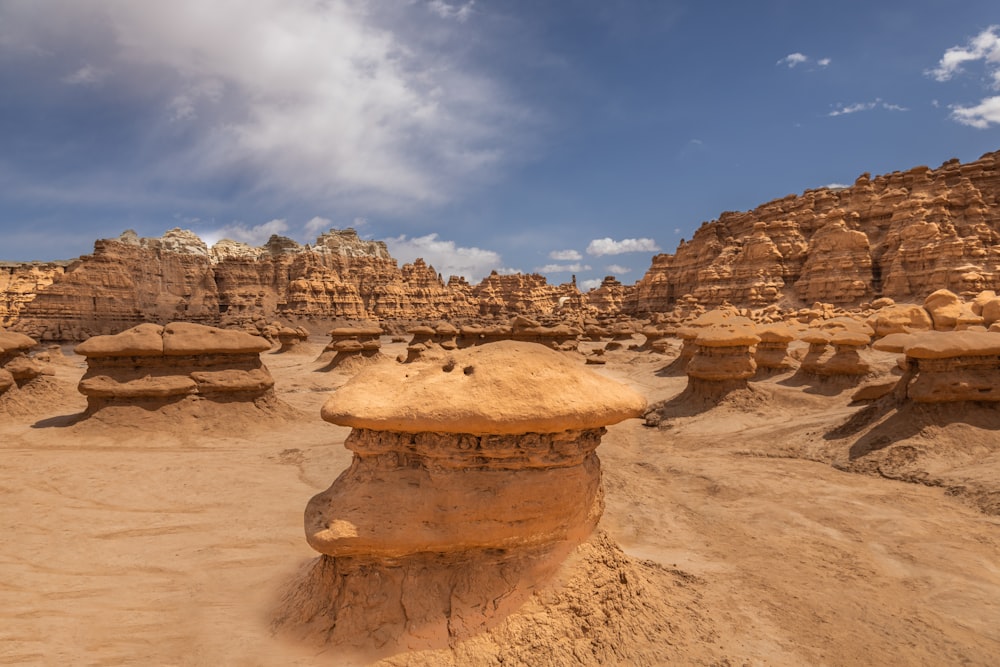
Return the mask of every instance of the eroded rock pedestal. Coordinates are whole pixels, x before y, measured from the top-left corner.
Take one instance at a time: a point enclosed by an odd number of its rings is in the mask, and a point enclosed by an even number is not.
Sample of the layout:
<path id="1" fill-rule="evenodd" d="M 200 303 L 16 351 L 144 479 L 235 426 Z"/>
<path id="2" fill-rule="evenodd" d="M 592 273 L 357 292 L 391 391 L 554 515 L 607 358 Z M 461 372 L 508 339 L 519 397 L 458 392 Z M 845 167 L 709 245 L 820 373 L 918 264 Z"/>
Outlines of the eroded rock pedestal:
<path id="1" fill-rule="evenodd" d="M 88 416 L 109 408 L 138 406 L 151 411 L 181 403 L 210 402 L 229 406 L 242 403 L 261 408 L 274 406 L 277 401 L 273 392 L 274 380 L 260 359 L 260 353 L 270 349 L 271 345 L 266 339 L 239 331 L 219 329 L 197 324 L 179 322 L 166 325 L 142 324 L 115 335 L 96 336 L 75 347 L 76 353 L 86 357 L 88 368 L 77 387 L 88 399 Z"/>
<path id="2" fill-rule="evenodd" d="M 590 537 L 603 511 L 600 462 L 595 452 L 607 425 L 642 414 L 645 399 L 626 387 L 584 369 L 561 354 L 536 344 L 507 341 L 452 351 L 444 360 L 372 367 L 349 381 L 328 400 L 321 413 L 325 420 L 354 428 L 344 444 L 355 453 L 350 467 L 327 490 L 311 499 L 304 514 L 307 542 L 324 556 L 311 565 L 283 602 L 275 623 L 331 643 L 362 650 L 394 651 L 446 647 L 495 625 L 550 581 L 569 553 Z"/>

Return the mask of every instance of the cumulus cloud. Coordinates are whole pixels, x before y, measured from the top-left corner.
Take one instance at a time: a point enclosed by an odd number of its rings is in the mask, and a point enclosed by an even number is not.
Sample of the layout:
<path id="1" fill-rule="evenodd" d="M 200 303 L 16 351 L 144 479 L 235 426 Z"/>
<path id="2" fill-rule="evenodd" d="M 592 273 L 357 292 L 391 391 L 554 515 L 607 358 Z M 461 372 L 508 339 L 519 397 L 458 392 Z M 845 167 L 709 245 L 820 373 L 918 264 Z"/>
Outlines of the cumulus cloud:
<path id="1" fill-rule="evenodd" d="M 991 85 L 995 88 L 1000 88 L 1000 26 L 992 25 L 969 40 L 965 46 L 955 46 L 948 49 L 940 59 L 937 67 L 925 72 L 939 82 L 947 81 L 957 74 L 963 72 L 963 65 L 981 60 L 985 63 L 988 75 L 992 80 Z"/>
<path id="2" fill-rule="evenodd" d="M 229 239 L 246 243 L 252 246 L 262 246 L 273 234 L 284 235 L 290 228 L 285 219 L 274 219 L 265 223 L 249 227 L 245 223 L 235 222 L 220 228 L 199 232 L 199 236 L 210 246 L 222 239 Z"/>
<path id="3" fill-rule="evenodd" d="M 994 96 L 983 100 L 977 105 L 969 107 L 951 106 L 951 117 L 959 123 L 971 126 L 980 129 L 986 129 L 992 124 L 1000 125 L 1000 96 Z"/>
<path id="4" fill-rule="evenodd" d="M 548 264 L 541 267 L 538 267 L 534 270 L 539 273 L 576 273 L 591 270 L 591 266 L 579 263 L 575 263 L 571 264 Z"/>
<path id="5" fill-rule="evenodd" d="M 660 250 L 655 241 L 650 238 L 629 238 L 617 241 L 607 237 L 605 238 L 592 240 L 586 250 L 586 254 L 594 256 L 615 255 L 633 252 L 656 252 Z"/>
<path id="6" fill-rule="evenodd" d="M 317 236 L 320 234 L 325 232 L 334 227 L 333 223 L 330 219 L 319 216 L 315 216 L 306 222 L 303 228 L 306 233 L 311 236 Z"/>
<path id="7" fill-rule="evenodd" d="M 471 282 L 477 282 L 494 270 L 502 273 L 517 272 L 507 269 L 503 269 L 501 256 L 496 252 L 475 247 L 458 247 L 454 241 L 439 239 L 437 232 L 423 236 L 409 238 L 405 235 L 384 239 L 392 256 L 401 262 L 412 262 L 419 257 L 436 269 L 446 279 L 452 275 L 463 276 Z"/>
<path id="8" fill-rule="evenodd" d="M 794 52 L 778 60 L 776 64 L 779 65 L 785 65 L 791 68 L 808 61 L 808 57 L 802 53 Z"/>
<path id="9" fill-rule="evenodd" d="M 620 275 L 631 272 L 631 268 L 616 264 L 611 264 L 606 266 L 606 270 L 615 275 Z"/>
<path id="10" fill-rule="evenodd" d="M 512 101 L 510 91 L 464 55 L 469 39 L 456 25 L 472 13 L 473 3 L 368 3 L 345 0 L 302 1 L 266 0 L 244 3 L 180 0 L 138 3 L 121 0 L 49 0 L 44 13 L 57 19 L 46 22 L 33 2 L 0 3 L 0 42 L 15 34 L 24 51 L 69 62 L 100 62 L 107 72 L 88 65 L 69 73 L 66 83 L 85 84 L 101 79 L 108 102 L 152 113 L 152 99 L 160 116 L 146 118 L 150 137 L 169 136 L 157 180 L 238 183 L 248 192 L 291 200 L 311 199 L 385 210 L 445 202 L 491 175 L 505 158 L 531 115 Z M 439 24 L 432 34 L 427 28 L 430 20 Z"/>
<path id="11" fill-rule="evenodd" d="M 602 279 L 589 279 L 578 282 L 578 288 L 582 291 L 588 291 L 595 288 L 599 287 L 602 283 Z"/>
<path id="12" fill-rule="evenodd" d="M 571 249 L 567 249 L 565 250 L 559 250 L 551 251 L 548 255 L 549 258 L 557 261 L 578 261 L 582 259 L 582 255 L 578 251 Z"/>
<path id="13" fill-rule="evenodd" d="M 803 64 L 810 62 L 812 58 L 799 52 L 793 52 L 778 60 L 775 64 L 787 66 L 790 69 Z M 824 57 L 814 61 L 817 66 L 822 67 L 827 67 L 832 61 L 829 57 Z"/>
<path id="14" fill-rule="evenodd" d="M 885 102 L 879 98 L 873 101 L 846 105 L 841 103 L 837 105 L 835 109 L 826 114 L 831 117 L 835 117 L 845 115 L 876 109 L 881 109 L 889 111 L 900 111 L 904 112 L 909 110 L 908 108 L 895 104 Z"/>

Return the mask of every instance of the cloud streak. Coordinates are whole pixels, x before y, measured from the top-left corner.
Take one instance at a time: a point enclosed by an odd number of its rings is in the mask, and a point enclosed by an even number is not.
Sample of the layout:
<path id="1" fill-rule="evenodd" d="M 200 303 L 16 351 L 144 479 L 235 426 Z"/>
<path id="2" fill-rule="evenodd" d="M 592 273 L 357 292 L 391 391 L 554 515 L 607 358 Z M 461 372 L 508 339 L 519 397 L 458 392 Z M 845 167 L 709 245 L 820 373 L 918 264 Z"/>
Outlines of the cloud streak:
<path id="1" fill-rule="evenodd" d="M 879 109 L 890 111 L 895 111 L 904 112 L 909 110 L 908 108 L 895 104 L 885 102 L 877 97 L 876 100 L 868 102 L 851 104 L 847 105 L 843 104 L 838 104 L 836 108 L 826 115 L 834 117 Z"/>
<path id="2" fill-rule="evenodd" d="M 596 256 L 615 255 L 634 252 L 656 252 L 661 249 L 652 238 L 628 238 L 617 241 L 609 237 L 592 240 L 585 251 L 589 255 Z"/>

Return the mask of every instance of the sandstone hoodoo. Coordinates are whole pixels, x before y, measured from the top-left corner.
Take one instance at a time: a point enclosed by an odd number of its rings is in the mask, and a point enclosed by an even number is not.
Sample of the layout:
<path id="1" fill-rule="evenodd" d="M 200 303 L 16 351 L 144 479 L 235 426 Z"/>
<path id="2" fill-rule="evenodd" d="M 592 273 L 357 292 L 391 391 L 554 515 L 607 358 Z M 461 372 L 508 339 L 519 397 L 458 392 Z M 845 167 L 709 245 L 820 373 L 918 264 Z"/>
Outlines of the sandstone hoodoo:
<path id="1" fill-rule="evenodd" d="M 795 340 L 795 333 L 789 326 L 781 324 L 771 324 L 761 328 L 756 332 L 761 341 L 755 346 L 754 359 L 759 372 L 785 371 L 795 367 L 795 362 L 788 354 L 788 345 Z"/>
<path id="2" fill-rule="evenodd" d="M 309 335 L 308 331 L 303 327 L 293 327 L 283 326 L 278 329 L 275 335 L 280 344 L 279 353 L 291 352 L 301 348 L 300 344 L 308 340 Z"/>
<path id="3" fill-rule="evenodd" d="M 259 354 L 272 348 L 266 339 L 238 331 L 221 329 L 190 323 L 179 322 L 166 325 L 142 324 L 118 334 L 92 337 L 75 348 L 76 353 L 86 357 L 88 368 L 77 387 L 88 399 L 87 414 L 91 415 L 107 408 L 138 406 L 153 410 L 168 405 L 208 401 L 221 404 L 245 403 L 268 408 L 276 401 L 272 389 L 274 382 Z"/>
<path id="4" fill-rule="evenodd" d="M 595 452 L 607 425 L 641 415 L 646 400 L 625 386 L 589 371 L 563 355 L 535 344 L 506 341 L 453 351 L 443 359 L 370 367 L 334 393 L 321 410 L 324 420 L 353 429 L 344 444 L 355 453 L 351 465 L 327 490 L 311 499 L 305 513 L 306 540 L 323 555 L 310 571 L 308 590 L 322 598 L 306 602 L 294 595 L 295 611 L 284 611 L 279 623 L 308 622 L 311 632 L 333 643 L 362 648 L 377 643 L 390 648 L 441 648 L 493 626 L 544 585 L 572 550 L 590 537 L 603 511 L 600 462 Z"/>
<path id="5" fill-rule="evenodd" d="M 21 334 L 0 329 L 0 409 L 5 408 L 21 390 L 28 388 L 44 376 L 52 374 L 51 368 L 45 366 L 28 356 L 28 351 L 36 345 L 35 341 L 29 337 Z"/>
<path id="6" fill-rule="evenodd" d="M 919 403 L 942 403 L 968 401 L 1000 401 L 1000 334 L 992 332 L 958 331 L 954 332 L 926 332 L 909 336 L 901 346 L 909 364 L 915 367 L 915 378 L 906 388 L 907 398 Z"/>
<path id="7" fill-rule="evenodd" d="M 689 378 L 688 389 L 698 394 L 716 396 L 735 389 L 746 388 L 748 379 L 755 375 L 757 368 L 751 348 L 761 341 L 755 331 L 756 327 L 752 321 L 740 316 L 734 316 L 700 329 L 694 343 L 696 351 L 685 369 Z"/>
<path id="8" fill-rule="evenodd" d="M 328 364 L 325 368 L 330 369 L 339 367 L 345 362 L 350 361 L 354 363 L 360 361 L 377 359 L 380 355 L 382 329 L 377 326 L 371 326 L 343 327 L 334 328 L 329 333 L 331 339 L 317 360 Z"/>

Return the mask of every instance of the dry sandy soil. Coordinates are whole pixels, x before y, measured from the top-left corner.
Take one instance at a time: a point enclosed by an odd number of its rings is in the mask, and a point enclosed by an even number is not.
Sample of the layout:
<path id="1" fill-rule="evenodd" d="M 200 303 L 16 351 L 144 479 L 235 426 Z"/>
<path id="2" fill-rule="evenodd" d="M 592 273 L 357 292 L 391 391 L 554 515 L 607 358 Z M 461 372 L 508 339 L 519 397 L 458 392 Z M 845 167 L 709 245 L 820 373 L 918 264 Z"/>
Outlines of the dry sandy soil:
<path id="1" fill-rule="evenodd" d="M 663 654 L 676 664 L 731 665 L 1000 665 L 1000 423 L 995 406 L 916 412 L 885 404 L 868 409 L 850 404 L 850 391 L 804 384 L 784 375 L 753 384 L 754 390 L 701 410 L 668 405 L 661 429 L 633 420 L 611 427 L 598 451 L 603 463 L 607 507 L 600 527 L 632 557 L 662 565 L 670 583 L 661 592 L 670 615 Z M 318 373 L 318 345 L 296 353 L 262 355 L 275 378 L 279 397 L 301 414 L 233 423 L 208 413 L 197 417 L 132 413 L 75 423 L 86 403 L 74 388 L 84 369 L 82 358 L 69 356 L 35 404 L 0 413 L 0 618 L 0 665 L 340 665 L 345 659 L 333 648 L 301 645 L 270 633 L 270 617 L 283 586 L 314 554 L 303 540 L 302 513 L 308 498 L 330 485 L 351 458 L 341 444 L 349 431 L 320 421 L 319 410 L 327 395 L 349 377 L 347 369 Z M 653 403 L 680 395 L 686 378 L 662 372 L 670 357 L 615 351 L 598 371 L 637 387 Z M 434 657 L 403 654 L 393 664 L 437 664 Z M 404 346 L 386 345 L 390 358 Z"/>

